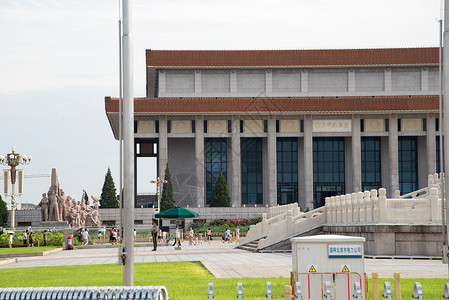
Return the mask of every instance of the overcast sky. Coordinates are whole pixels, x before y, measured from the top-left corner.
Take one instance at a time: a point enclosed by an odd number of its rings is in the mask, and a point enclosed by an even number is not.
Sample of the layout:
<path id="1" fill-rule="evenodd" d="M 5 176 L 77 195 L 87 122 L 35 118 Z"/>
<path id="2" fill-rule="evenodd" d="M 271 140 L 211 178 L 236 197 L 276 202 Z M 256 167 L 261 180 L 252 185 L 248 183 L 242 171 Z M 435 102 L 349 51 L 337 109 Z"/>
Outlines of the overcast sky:
<path id="1" fill-rule="evenodd" d="M 85 188 L 89 195 L 100 196 L 105 174 L 109 166 L 118 187 L 118 142 L 114 140 L 104 109 L 104 96 L 118 96 L 118 34 L 119 0 L 1 0 L 0 8 L 0 155 L 6 155 L 14 145 L 17 153 L 33 155 L 32 163 L 24 168 L 26 174 L 51 174 L 51 168 L 57 168 L 61 185 L 67 194 L 79 200 Z M 145 49 L 310 49 L 407 47 L 438 46 L 438 22 L 440 15 L 440 0 L 279 0 L 275 1 L 257 0 L 198 0 L 194 1 L 168 0 L 161 1 L 133 0 L 134 77 L 134 96 L 139 97 L 145 96 Z M 38 203 L 50 185 L 50 178 L 26 178 L 23 194 L 19 202 Z M 147 181 L 155 177 L 155 166 L 150 166 L 141 177 Z M 155 187 L 139 184 L 139 192 L 155 192 Z"/>

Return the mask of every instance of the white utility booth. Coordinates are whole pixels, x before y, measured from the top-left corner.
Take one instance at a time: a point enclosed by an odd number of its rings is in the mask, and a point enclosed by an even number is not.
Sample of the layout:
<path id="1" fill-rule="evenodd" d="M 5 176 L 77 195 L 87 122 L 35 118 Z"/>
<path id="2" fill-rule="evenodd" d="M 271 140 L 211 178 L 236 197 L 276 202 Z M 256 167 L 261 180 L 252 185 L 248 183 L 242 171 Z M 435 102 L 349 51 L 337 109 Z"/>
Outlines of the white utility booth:
<path id="1" fill-rule="evenodd" d="M 292 238 L 292 263 L 293 268 L 292 277 L 293 290 L 295 290 L 295 283 L 299 282 L 301 287 L 302 297 L 305 299 L 366 299 L 365 287 L 364 248 L 365 238 L 361 237 L 357 237 L 333 235 L 317 235 L 319 236 L 302 237 Z"/>

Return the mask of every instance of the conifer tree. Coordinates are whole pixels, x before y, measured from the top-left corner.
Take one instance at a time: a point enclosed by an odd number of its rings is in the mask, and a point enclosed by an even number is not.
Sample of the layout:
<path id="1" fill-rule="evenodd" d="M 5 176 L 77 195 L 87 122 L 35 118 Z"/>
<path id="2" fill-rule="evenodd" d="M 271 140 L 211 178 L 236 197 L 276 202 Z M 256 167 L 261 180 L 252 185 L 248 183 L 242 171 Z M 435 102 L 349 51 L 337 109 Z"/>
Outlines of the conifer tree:
<path id="1" fill-rule="evenodd" d="M 230 207 L 231 205 L 231 199 L 227 185 L 226 180 L 221 171 L 220 174 L 213 191 L 212 194 L 210 201 L 210 207 Z"/>
<path id="2" fill-rule="evenodd" d="M 160 210 L 161 212 L 173 207 L 175 207 L 174 193 L 172 184 L 170 171 L 168 165 L 168 163 L 166 166 L 164 178 L 167 182 L 163 184 L 163 187 L 161 199 L 161 206 Z"/>
<path id="3" fill-rule="evenodd" d="M 0 226 L 5 227 L 7 227 L 8 219 L 9 211 L 8 213 L 6 202 L 2 200 L 2 198 L 0 195 Z"/>
<path id="4" fill-rule="evenodd" d="M 84 195 L 84 199 L 86 206 L 89 202 L 89 197 L 86 191 Z"/>
<path id="5" fill-rule="evenodd" d="M 108 166 L 108 170 L 105 176 L 105 180 L 103 186 L 100 201 L 100 207 L 103 208 L 117 208 L 119 207 L 119 203 L 117 199 L 116 190 L 114 182 L 111 173 L 110 169 Z"/>

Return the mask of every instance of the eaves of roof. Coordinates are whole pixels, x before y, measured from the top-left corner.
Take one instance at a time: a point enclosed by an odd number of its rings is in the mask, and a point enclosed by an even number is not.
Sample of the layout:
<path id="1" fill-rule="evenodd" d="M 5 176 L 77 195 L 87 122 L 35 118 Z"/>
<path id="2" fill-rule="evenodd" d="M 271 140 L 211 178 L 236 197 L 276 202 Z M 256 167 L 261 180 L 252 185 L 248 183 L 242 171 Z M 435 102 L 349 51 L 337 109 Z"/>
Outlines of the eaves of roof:
<path id="1" fill-rule="evenodd" d="M 312 50 L 146 50 L 146 63 L 147 67 L 156 68 L 194 68 L 199 67 L 206 68 L 217 67 L 221 68 L 228 67 L 232 68 L 253 67 L 288 67 L 359 66 L 387 66 L 410 65 L 437 65 L 439 61 L 439 51 L 437 47 L 428 47 L 426 48 L 396 48 L 374 49 L 334 49 Z"/>
<path id="2" fill-rule="evenodd" d="M 211 114 L 218 114 L 227 113 L 232 114 L 249 113 L 300 113 L 325 112 L 332 113 L 355 112 L 378 112 L 401 111 L 405 112 L 424 111 L 433 111 L 438 110 L 439 100 L 438 95 L 409 95 L 404 96 L 386 96 L 358 97 L 354 96 L 346 97 L 240 97 L 222 97 L 206 98 L 202 97 L 188 98 L 183 97 L 179 98 L 157 97 L 153 98 L 134 98 L 134 110 L 136 114 L 196 114 L 200 113 Z M 119 103 L 118 98 L 105 97 L 105 107 L 106 113 L 115 113 L 119 111 Z"/>

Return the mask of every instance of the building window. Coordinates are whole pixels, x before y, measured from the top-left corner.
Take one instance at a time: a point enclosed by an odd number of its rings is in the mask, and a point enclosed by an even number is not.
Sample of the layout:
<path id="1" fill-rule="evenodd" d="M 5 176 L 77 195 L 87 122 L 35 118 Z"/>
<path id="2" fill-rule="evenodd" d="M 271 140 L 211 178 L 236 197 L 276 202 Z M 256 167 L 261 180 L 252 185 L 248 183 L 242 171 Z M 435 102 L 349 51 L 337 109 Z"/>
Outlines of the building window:
<path id="1" fill-rule="evenodd" d="M 401 194 L 405 194 L 409 193 L 418 189 L 418 160 L 417 141 L 417 137 L 413 136 L 404 136 L 399 138 L 398 142 L 398 146 L 399 176 L 399 186 Z"/>
<path id="2" fill-rule="evenodd" d="M 324 206 L 326 197 L 345 194 L 345 159 L 344 138 L 322 138 L 317 137 L 313 139 L 313 194 L 314 208 Z"/>
<path id="3" fill-rule="evenodd" d="M 381 188 L 381 146 L 380 137 L 362 137 L 361 142 L 361 163 L 362 191 Z"/>
<path id="4" fill-rule="evenodd" d="M 206 138 L 205 169 L 206 167 L 206 204 L 210 204 L 210 200 L 217 181 L 221 172 L 226 179 L 227 177 L 227 140 L 222 138 Z"/>
<path id="5" fill-rule="evenodd" d="M 441 168 L 440 161 L 441 163 L 440 156 L 440 136 L 436 136 L 436 173 L 440 173 L 441 172 Z M 442 165 L 444 171 L 444 164 L 443 166 Z M 444 138 L 443 136 L 443 140 L 444 142 Z M 443 145 L 444 147 L 444 144 Z"/>
<path id="6" fill-rule="evenodd" d="M 263 188 L 262 155 L 262 143 L 261 138 L 241 138 L 241 165 L 242 199 L 242 204 L 263 204 Z"/>
<path id="7" fill-rule="evenodd" d="M 298 145 L 297 138 L 277 138 L 277 203 L 281 205 L 290 203 L 294 203 L 298 201 Z"/>

